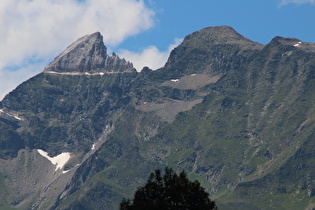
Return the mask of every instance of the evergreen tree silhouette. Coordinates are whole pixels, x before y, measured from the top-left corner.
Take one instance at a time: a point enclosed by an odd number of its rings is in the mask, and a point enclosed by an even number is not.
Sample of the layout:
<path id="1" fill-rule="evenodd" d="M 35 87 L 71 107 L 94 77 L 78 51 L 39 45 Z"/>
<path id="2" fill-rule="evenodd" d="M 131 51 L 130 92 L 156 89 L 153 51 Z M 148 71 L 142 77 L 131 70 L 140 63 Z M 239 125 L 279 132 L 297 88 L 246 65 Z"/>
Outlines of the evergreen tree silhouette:
<path id="1" fill-rule="evenodd" d="M 151 173 L 147 182 L 144 186 L 137 189 L 134 195 L 134 199 L 132 201 L 124 199 L 123 200 L 120 205 L 120 210 L 204 210 L 217 209 L 215 202 L 209 199 L 209 194 L 205 190 L 197 180 L 193 182 L 188 180 L 187 175 L 184 171 L 178 175 L 170 168 L 165 168 L 165 173 L 163 177 L 161 175 L 161 171 L 157 170 L 153 173 Z"/>

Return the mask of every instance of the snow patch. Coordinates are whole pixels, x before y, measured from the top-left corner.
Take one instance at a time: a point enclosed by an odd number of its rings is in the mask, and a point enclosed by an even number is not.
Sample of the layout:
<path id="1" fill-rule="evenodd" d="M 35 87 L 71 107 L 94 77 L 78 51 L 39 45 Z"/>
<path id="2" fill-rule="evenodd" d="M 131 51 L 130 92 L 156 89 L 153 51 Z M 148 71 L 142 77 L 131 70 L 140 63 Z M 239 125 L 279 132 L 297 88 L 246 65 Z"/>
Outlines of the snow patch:
<path id="1" fill-rule="evenodd" d="M 23 120 L 21 118 L 15 115 L 13 115 L 14 118 L 18 120 Z"/>
<path id="2" fill-rule="evenodd" d="M 178 82 L 180 80 L 178 79 L 173 79 L 170 81 L 174 82 Z"/>
<path id="3" fill-rule="evenodd" d="M 296 43 L 298 44 L 294 44 L 294 47 L 299 47 L 301 43 L 302 45 L 302 42 L 301 42 Z"/>
<path id="4" fill-rule="evenodd" d="M 97 72 L 93 73 L 87 72 L 62 72 L 48 71 L 44 71 L 44 73 L 52 74 L 61 75 L 80 75 L 95 76 L 101 75 L 102 76 L 106 74 L 117 74 L 120 72 Z"/>
<path id="5" fill-rule="evenodd" d="M 63 167 L 67 162 L 70 158 L 70 153 L 68 152 L 62 153 L 54 157 L 52 157 L 48 156 L 48 153 L 40 149 L 37 149 L 38 153 L 47 159 L 54 165 L 56 166 L 55 171 L 59 170 L 57 169 L 62 169 Z M 64 171 L 65 173 L 68 171 Z"/>
<path id="6" fill-rule="evenodd" d="M 23 119 L 21 118 L 16 115 L 10 114 L 3 111 L 3 109 L 0 109 L 0 112 L 5 114 L 16 119 L 21 121 Z"/>

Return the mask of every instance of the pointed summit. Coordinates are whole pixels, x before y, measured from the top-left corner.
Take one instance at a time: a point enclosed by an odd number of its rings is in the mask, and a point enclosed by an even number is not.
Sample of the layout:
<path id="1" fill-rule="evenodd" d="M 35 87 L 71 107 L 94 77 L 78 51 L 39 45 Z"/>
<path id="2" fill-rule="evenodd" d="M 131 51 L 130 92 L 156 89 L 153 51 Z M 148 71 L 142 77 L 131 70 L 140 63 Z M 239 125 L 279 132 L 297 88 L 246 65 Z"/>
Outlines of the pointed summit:
<path id="1" fill-rule="evenodd" d="M 54 60 L 44 71 L 67 72 L 78 72 L 95 70 L 96 71 L 102 69 L 104 66 L 107 55 L 107 50 L 102 40 L 102 35 L 98 32 L 92 34 L 84 36 L 80 38 L 72 44 L 63 52 L 57 57 Z"/>
<path id="2" fill-rule="evenodd" d="M 131 63 L 124 60 L 115 55 L 111 56 L 107 55 L 107 49 L 103 42 L 103 36 L 99 32 L 95 32 L 95 33 L 83 36 L 69 46 L 67 49 L 54 59 L 44 71 L 47 72 L 91 72 L 89 73 L 98 72 L 117 72 L 134 71 L 133 65 Z"/>

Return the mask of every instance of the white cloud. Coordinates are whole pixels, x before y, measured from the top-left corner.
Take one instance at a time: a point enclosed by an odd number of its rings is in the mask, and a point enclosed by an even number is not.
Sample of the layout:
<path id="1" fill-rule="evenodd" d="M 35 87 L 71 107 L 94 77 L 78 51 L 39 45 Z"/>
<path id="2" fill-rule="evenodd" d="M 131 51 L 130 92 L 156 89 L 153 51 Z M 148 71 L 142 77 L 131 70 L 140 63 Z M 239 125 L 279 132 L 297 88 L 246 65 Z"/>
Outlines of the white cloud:
<path id="1" fill-rule="evenodd" d="M 175 39 L 174 43 L 170 45 L 166 51 L 159 51 L 159 49 L 155 46 L 150 46 L 146 48 L 140 52 L 134 52 L 126 50 L 120 50 L 118 54 L 119 54 L 119 56 L 124 58 L 127 60 L 132 62 L 135 68 L 139 71 L 141 71 L 143 67 L 147 66 L 148 67 L 154 70 L 164 66 L 169 56 L 170 52 L 182 42 L 182 39 Z"/>
<path id="2" fill-rule="evenodd" d="M 13 71 L 11 70 L 1 70 L 0 73 L 0 100 L 2 100 L 5 95 L 14 89 L 20 84 L 24 81 L 38 73 L 42 71 L 46 65 L 47 61 L 43 62 L 44 61 L 34 64 L 26 64 L 25 66 Z"/>
<path id="3" fill-rule="evenodd" d="M 104 41 L 107 46 L 113 46 L 117 45 L 127 38 L 148 29 L 152 27 L 154 23 L 154 12 L 145 5 L 143 0 L 40 0 L 1 0 L 0 9 L 0 82 L 1 86 L 0 91 L 0 95 L 3 94 L 4 89 L 11 84 L 6 80 L 9 76 L 11 81 L 15 86 L 19 83 L 13 81 L 20 81 L 20 75 L 28 75 L 33 72 L 29 67 L 25 68 L 24 64 L 34 57 L 41 59 L 52 59 L 74 40 L 86 34 L 100 31 L 104 37 Z M 15 72 L 7 71 L 13 66 L 22 68 Z M 16 74 L 17 80 L 13 79 Z"/>
<path id="4" fill-rule="evenodd" d="M 315 5 L 315 0 L 282 0 L 280 5 L 283 5 L 281 6 L 286 5 L 291 3 L 298 4 L 310 4 Z"/>

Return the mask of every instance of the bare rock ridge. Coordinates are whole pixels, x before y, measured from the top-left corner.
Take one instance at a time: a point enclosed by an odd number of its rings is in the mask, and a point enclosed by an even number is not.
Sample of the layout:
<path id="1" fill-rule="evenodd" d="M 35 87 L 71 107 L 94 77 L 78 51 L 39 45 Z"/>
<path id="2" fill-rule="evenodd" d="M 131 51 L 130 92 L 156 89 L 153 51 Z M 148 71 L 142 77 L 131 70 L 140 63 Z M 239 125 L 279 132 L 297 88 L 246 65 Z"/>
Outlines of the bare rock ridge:
<path id="1" fill-rule="evenodd" d="M 264 46 L 256 42 L 254 42 L 243 36 L 233 29 L 232 27 L 228 26 L 217 26 L 215 27 L 207 27 L 201 30 L 195 32 L 185 37 L 184 43 L 193 43 L 196 47 L 200 47 L 204 48 L 213 45 L 226 44 L 224 45 L 229 44 L 240 45 L 247 48 L 261 48 Z"/>
<path id="2" fill-rule="evenodd" d="M 103 36 L 98 32 L 83 36 L 73 43 L 63 52 L 58 56 L 45 68 L 44 72 L 55 72 L 59 73 L 74 72 L 78 72 L 85 73 L 83 72 L 94 73 L 102 72 L 105 73 L 132 72 L 136 71 L 131 63 L 126 61 L 125 59 L 120 59 L 115 53 L 111 57 L 107 53 L 107 49 L 103 42 Z"/>
<path id="3" fill-rule="evenodd" d="M 201 39 L 208 41 L 208 42 L 213 44 L 232 43 L 238 43 L 242 41 L 250 43 L 251 42 L 253 42 L 240 34 L 231 27 L 229 26 L 216 26 L 214 27 L 207 27 L 198 31 L 195 32 L 187 36 L 186 35 L 186 39 L 194 38 Z"/>
<path id="4" fill-rule="evenodd" d="M 267 47 L 280 47 L 278 46 L 286 47 L 288 51 L 289 50 L 294 48 L 302 50 L 309 53 L 315 53 L 315 43 L 303 42 L 303 41 L 296 38 L 286 38 L 278 36 L 275 36 L 267 45 Z"/>
<path id="5" fill-rule="evenodd" d="M 232 28 L 228 26 L 217 26 L 215 27 L 208 27 L 188 35 L 184 39 L 180 45 L 172 51 L 162 72 L 173 77 L 177 77 L 197 73 L 212 72 L 212 76 L 218 75 L 223 73 L 222 64 L 227 63 L 233 58 L 242 54 L 245 55 L 245 53 L 250 54 L 254 51 L 258 51 L 264 48 L 264 45 L 250 40 L 241 35 Z"/>

